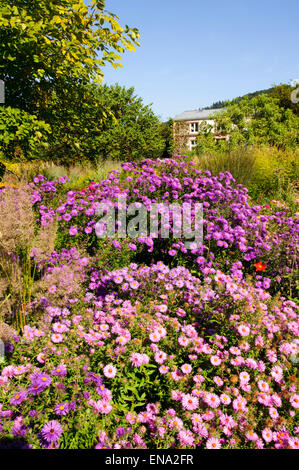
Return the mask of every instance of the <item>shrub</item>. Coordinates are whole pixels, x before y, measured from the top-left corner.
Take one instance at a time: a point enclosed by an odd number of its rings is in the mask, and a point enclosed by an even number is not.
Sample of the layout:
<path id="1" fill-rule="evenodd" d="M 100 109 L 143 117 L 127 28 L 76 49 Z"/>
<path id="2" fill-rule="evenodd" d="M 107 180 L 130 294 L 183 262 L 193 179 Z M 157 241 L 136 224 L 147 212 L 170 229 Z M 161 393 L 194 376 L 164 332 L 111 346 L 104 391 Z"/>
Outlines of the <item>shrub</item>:
<path id="1" fill-rule="evenodd" d="M 38 155 L 41 150 L 46 148 L 48 144 L 47 140 L 51 131 L 50 126 L 43 121 L 39 120 L 36 116 L 21 110 L 8 107 L 0 106 L 0 128 L 1 132 L 0 149 L 0 158 L 9 161 L 24 161 L 38 158 Z"/>

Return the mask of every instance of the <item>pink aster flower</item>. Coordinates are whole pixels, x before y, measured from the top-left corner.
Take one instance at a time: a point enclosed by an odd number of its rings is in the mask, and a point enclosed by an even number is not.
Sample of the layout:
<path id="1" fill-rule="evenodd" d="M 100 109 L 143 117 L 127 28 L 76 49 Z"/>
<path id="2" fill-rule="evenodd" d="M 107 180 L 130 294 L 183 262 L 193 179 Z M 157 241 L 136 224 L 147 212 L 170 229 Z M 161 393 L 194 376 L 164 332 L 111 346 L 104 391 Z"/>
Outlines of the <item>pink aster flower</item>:
<path id="1" fill-rule="evenodd" d="M 183 336 L 180 336 L 178 339 L 178 343 L 182 346 L 187 347 L 189 345 L 190 341 L 187 337 Z"/>
<path id="2" fill-rule="evenodd" d="M 7 377 L 10 378 L 14 376 L 15 374 L 15 368 L 12 366 L 11 365 L 4 367 L 2 370 L 1 374 L 3 377 Z"/>
<path id="3" fill-rule="evenodd" d="M 45 360 L 46 358 L 44 353 L 39 353 L 37 356 L 37 361 L 40 363 L 45 363 Z"/>
<path id="4" fill-rule="evenodd" d="M 208 354 L 212 354 L 213 350 L 212 349 L 208 344 L 204 344 L 201 349 L 203 353 Z"/>
<path id="5" fill-rule="evenodd" d="M 141 358 L 142 364 L 148 364 L 149 362 L 149 358 L 147 354 L 143 353 L 142 355 L 141 353 Z"/>
<path id="6" fill-rule="evenodd" d="M 269 394 L 261 393 L 257 396 L 257 398 L 258 402 L 266 406 L 270 406 L 271 404 L 271 396 Z"/>
<path id="7" fill-rule="evenodd" d="M 290 402 L 292 406 L 296 409 L 299 408 L 299 395 L 295 394 L 290 397 Z"/>
<path id="8" fill-rule="evenodd" d="M 230 347 L 229 350 L 230 353 L 234 355 L 240 355 L 241 353 L 240 349 L 236 347 Z"/>
<path id="9" fill-rule="evenodd" d="M 51 337 L 51 341 L 54 343 L 60 343 L 64 341 L 63 335 L 62 335 L 58 333 L 54 334 L 52 334 Z"/>
<path id="10" fill-rule="evenodd" d="M 159 337 L 163 338 L 167 335 L 167 331 L 164 327 L 160 326 L 159 326 L 155 329 L 155 333 L 156 332 L 161 336 Z"/>
<path id="11" fill-rule="evenodd" d="M 179 440 L 182 445 L 191 446 L 195 445 L 194 444 L 194 436 L 191 431 L 187 430 L 181 430 L 178 434 L 178 436 L 177 436 Z"/>
<path id="12" fill-rule="evenodd" d="M 159 335 L 157 331 L 155 331 L 153 332 L 149 335 L 149 339 L 153 342 L 157 343 L 158 342 L 162 339 L 161 338 L 160 333 Z"/>
<path id="13" fill-rule="evenodd" d="M 171 396 L 173 400 L 178 401 L 180 401 L 182 399 L 183 395 L 181 391 L 176 390 L 172 390 L 171 392 Z"/>
<path id="14" fill-rule="evenodd" d="M 134 280 L 134 282 L 133 280 L 130 284 L 130 287 L 135 290 L 138 289 L 139 285 L 139 284 L 138 282 Z"/>
<path id="15" fill-rule="evenodd" d="M 224 382 L 223 381 L 219 376 L 215 376 L 213 379 L 214 383 L 216 383 L 216 385 L 221 386 L 222 386 Z"/>
<path id="16" fill-rule="evenodd" d="M 161 374 L 165 374 L 169 372 L 169 367 L 164 365 L 163 365 L 159 367 L 159 371 Z"/>
<path id="17" fill-rule="evenodd" d="M 14 370 L 14 375 L 19 376 L 17 375 L 21 375 L 26 372 L 27 372 L 28 368 L 28 367 L 21 365 L 17 366 L 16 366 Z M 39 360 L 38 361 L 38 357 L 41 359 L 41 355 L 39 354 L 37 357 L 37 358 L 38 362 L 42 362 L 41 360 Z M 43 363 L 44 362 L 45 362 L 44 360 Z M 30 364 L 29 365 L 30 367 Z"/>
<path id="18" fill-rule="evenodd" d="M 220 365 L 222 361 L 221 360 L 218 356 L 214 355 L 215 356 L 211 356 L 210 361 L 212 365 L 216 366 Z"/>
<path id="19" fill-rule="evenodd" d="M 208 449 L 220 449 L 221 447 L 221 443 L 219 439 L 214 437 L 212 437 L 207 440 L 206 447 Z"/>
<path id="20" fill-rule="evenodd" d="M 200 423 L 196 425 L 196 431 L 198 435 L 204 438 L 208 438 L 209 434 L 209 431 L 207 429 L 205 424 L 204 423 Z"/>
<path id="21" fill-rule="evenodd" d="M 167 354 L 165 352 L 161 351 L 157 351 L 155 354 L 155 361 L 159 364 L 163 364 L 167 358 Z"/>
<path id="22" fill-rule="evenodd" d="M 250 333 L 250 328 L 245 325 L 241 325 L 238 327 L 238 331 L 242 337 L 245 337 L 249 335 Z"/>
<path id="23" fill-rule="evenodd" d="M 246 399 L 240 396 L 234 400 L 233 401 L 233 408 L 236 412 L 240 411 L 244 411 L 246 408 L 246 403 L 247 403 Z"/>
<path id="24" fill-rule="evenodd" d="M 271 418 L 275 420 L 279 418 L 279 414 L 277 410 L 275 409 L 277 408 L 271 407 L 269 409 L 269 414 Z"/>
<path id="25" fill-rule="evenodd" d="M 214 419 L 215 417 L 215 413 L 211 410 L 206 411 L 203 415 L 202 413 L 202 419 L 206 421 L 210 421 Z"/>
<path id="26" fill-rule="evenodd" d="M 271 429 L 267 428 L 266 428 L 262 430 L 262 436 L 265 441 L 266 442 L 268 443 L 272 441 L 272 433 Z"/>
<path id="27" fill-rule="evenodd" d="M 178 370 L 175 370 L 171 372 L 171 376 L 173 380 L 177 382 L 181 380 L 181 376 Z"/>
<path id="28" fill-rule="evenodd" d="M 292 449 L 299 449 L 299 438 L 291 437 L 290 436 L 288 443 L 289 447 Z"/>
<path id="29" fill-rule="evenodd" d="M 220 404 L 220 399 L 216 394 L 212 393 L 207 393 L 205 397 L 205 402 L 212 408 L 217 408 Z"/>
<path id="30" fill-rule="evenodd" d="M 244 371 L 239 374 L 239 378 L 241 383 L 248 383 L 250 380 L 250 375 L 246 372 Z"/>
<path id="31" fill-rule="evenodd" d="M 229 429 L 231 429 L 237 426 L 237 424 L 234 419 L 230 416 L 224 413 L 220 415 L 220 421 L 222 425 Z"/>
<path id="32" fill-rule="evenodd" d="M 186 375 L 190 374 L 192 370 L 192 366 L 189 364 L 183 364 L 181 367 L 182 372 Z"/>
<path id="33" fill-rule="evenodd" d="M 71 226 L 69 230 L 69 234 L 72 236 L 74 236 L 78 233 L 78 229 L 77 226 Z"/>
<path id="34" fill-rule="evenodd" d="M 112 406 L 107 399 L 104 398 L 104 399 L 96 401 L 92 400 L 92 399 L 87 402 L 94 408 L 94 409 L 97 413 L 108 414 L 111 412 L 112 408 Z"/>
<path id="35" fill-rule="evenodd" d="M 272 350 L 267 350 L 266 354 L 268 359 L 271 363 L 275 363 L 277 361 L 277 357 L 276 353 Z"/>
<path id="36" fill-rule="evenodd" d="M 197 383 L 203 383 L 205 381 L 205 377 L 201 375 L 194 375 L 193 378 L 194 382 Z"/>
<path id="37" fill-rule="evenodd" d="M 175 428 L 176 429 L 182 429 L 183 427 L 183 422 L 180 418 L 176 417 L 172 419 L 169 423 L 169 428 L 171 429 Z"/>
<path id="38" fill-rule="evenodd" d="M 200 414 L 196 413 L 193 413 L 191 419 L 194 426 L 196 426 L 202 422 L 202 418 Z"/>
<path id="39" fill-rule="evenodd" d="M 188 409 L 186 410 L 192 411 L 198 408 L 199 404 L 198 398 L 189 394 L 184 394 L 182 400 L 182 404 L 183 408 Z"/>
<path id="40" fill-rule="evenodd" d="M 136 423 L 137 417 L 135 413 L 129 412 L 128 412 L 125 417 L 126 420 L 132 425 L 134 425 Z"/>
<path id="41" fill-rule="evenodd" d="M 222 403 L 225 405 L 229 405 L 231 402 L 231 398 L 226 394 L 221 394 L 220 397 L 221 404 Z"/>
<path id="42" fill-rule="evenodd" d="M 54 323 L 52 328 L 55 333 L 63 333 L 69 331 L 69 329 L 66 325 L 62 323 L 57 322 L 55 323 Z"/>
<path id="43" fill-rule="evenodd" d="M 245 437 L 250 441 L 256 441 L 258 439 L 258 435 L 253 431 L 251 431 L 253 430 L 249 431 L 245 433 Z"/>
<path id="44" fill-rule="evenodd" d="M 143 362 L 142 357 L 140 353 L 132 353 L 130 357 L 130 359 L 135 368 L 141 366 Z"/>
<path id="45" fill-rule="evenodd" d="M 104 367 L 103 372 L 105 376 L 105 377 L 110 378 L 114 378 L 116 376 L 117 372 L 117 371 L 116 367 L 111 364 L 108 364 L 108 365 Z"/>
<path id="46" fill-rule="evenodd" d="M 259 380 L 257 384 L 260 391 L 266 393 L 268 393 L 270 389 L 269 385 L 264 381 L 260 380 Z"/>
<path id="47" fill-rule="evenodd" d="M 276 382 L 280 382 L 283 376 L 283 369 L 279 366 L 277 365 L 273 367 L 272 368 L 270 373 L 272 377 L 273 377 Z"/>
<path id="48" fill-rule="evenodd" d="M 282 405 L 282 401 L 280 397 L 277 393 L 273 393 L 275 394 L 272 394 L 271 398 L 272 404 L 276 406 L 277 407 L 281 407 Z"/>
<path id="49" fill-rule="evenodd" d="M 163 313 L 167 312 L 168 308 L 167 305 L 163 304 L 158 306 L 160 312 Z"/>

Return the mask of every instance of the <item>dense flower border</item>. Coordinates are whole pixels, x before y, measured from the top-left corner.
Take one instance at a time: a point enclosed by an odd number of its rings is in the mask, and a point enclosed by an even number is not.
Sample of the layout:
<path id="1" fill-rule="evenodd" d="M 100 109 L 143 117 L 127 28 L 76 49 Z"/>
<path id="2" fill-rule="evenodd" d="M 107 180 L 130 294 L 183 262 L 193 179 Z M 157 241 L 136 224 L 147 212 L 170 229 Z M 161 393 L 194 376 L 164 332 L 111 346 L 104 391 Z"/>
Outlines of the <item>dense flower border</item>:
<path id="1" fill-rule="evenodd" d="M 33 206 L 39 215 L 37 225 L 50 226 L 58 214 L 58 233 L 63 246 L 42 259 L 34 248 L 31 253 L 39 278 L 36 282 L 35 299 L 28 305 L 24 332 L 5 345 L 6 362 L 0 369 L 0 447 L 51 448 L 291 448 L 299 448 L 297 416 L 299 404 L 296 382 L 299 323 L 296 303 L 280 295 L 271 295 L 272 274 L 283 281 L 292 267 L 288 263 L 295 251 L 297 223 L 295 219 L 263 207 L 251 207 L 248 202 L 246 189 L 236 184 L 228 173 L 214 178 L 197 170 L 182 157 L 176 159 L 124 164 L 122 173 L 112 172 L 109 178 L 82 191 L 69 191 L 63 200 L 62 190 L 66 177 L 50 183 L 40 174 L 30 186 Z M 194 199 L 204 201 L 207 238 L 202 251 L 185 253 L 181 245 L 170 240 L 161 245 L 157 239 L 115 240 L 110 244 L 121 255 L 127 248 L 130 259 L 148 253 L 154 261 L 148 265 L 132 262 L 114 269 L 104 267 L 98 250 L 105 247 L 95 236 L 95 211 L 99 201 L 116 199 L 123 192 L 132 201 L 141 200 L 150 207 L 151 202 Z"/>

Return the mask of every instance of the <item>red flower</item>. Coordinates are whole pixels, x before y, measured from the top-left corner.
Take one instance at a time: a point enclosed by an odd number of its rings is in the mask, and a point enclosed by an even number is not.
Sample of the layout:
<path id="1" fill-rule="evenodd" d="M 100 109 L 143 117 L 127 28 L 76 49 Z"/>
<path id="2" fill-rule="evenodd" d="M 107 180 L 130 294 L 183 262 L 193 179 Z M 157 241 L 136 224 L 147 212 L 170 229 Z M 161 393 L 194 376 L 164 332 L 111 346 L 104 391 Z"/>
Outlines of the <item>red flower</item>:
<path id="1" fill-rule="evenodd" d="M 266 265 L 261 262 L 259 262 L 255 264 L 254 265 L 256 269 L 256 271 L 265 271 L 266 267 Z"/>

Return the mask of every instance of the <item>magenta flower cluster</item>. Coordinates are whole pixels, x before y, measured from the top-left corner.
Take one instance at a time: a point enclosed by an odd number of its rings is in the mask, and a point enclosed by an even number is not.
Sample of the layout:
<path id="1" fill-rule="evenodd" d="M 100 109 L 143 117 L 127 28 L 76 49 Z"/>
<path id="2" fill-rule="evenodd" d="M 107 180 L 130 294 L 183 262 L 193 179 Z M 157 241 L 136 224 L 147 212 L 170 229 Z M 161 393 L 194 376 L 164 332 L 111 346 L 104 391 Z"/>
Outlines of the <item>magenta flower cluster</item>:
<path id="1" fill-rule="evenodd" d="M 5 345 L 5 362 L 0 365 L 0 447 L 47 448 L 117 448 L 299 449 L 297 369 L 299 339 L 298 305 L 289 296 L 273 293 L 287 286 L 286 280 L 293 270 L 298 228 L 297 222 L 286 211 L 278 213 L 274 208 L 251 205 L 245 188 L 235 182 L 229 173 L 213 176 L 199 170 L 184 157 L 177 156 L 172 159 L 123 164 L 121 172 L 113 171 L 108 178 L 81 191 L 62 192 L 66 177 L 51 182 L 39 174 L 32 183 L 32 203 L 38 215 L 37 224 L 48 225 L 58 216 L 59 224 L 56 250 L 36 265 L 34 248 L 31 253 L 36 285 L 35 296 L 26 309 L 26 324 L 22 332 Z M 115 203 L 121 193 L 131 202 L 144 203 L 149 209 L 154 202 L 201 201 L 204 207 L 204 246 L 187 251 L 179 240 L 143 237 L 137 239 L 99 240 L 95 237 L 96 211 L 99 203 L 108 200 Z M 113 259 L 105 260 L 107 247 L 111 248 Z M 123 265 L 123 253 L 129 253 L 129 261 Z"/>

